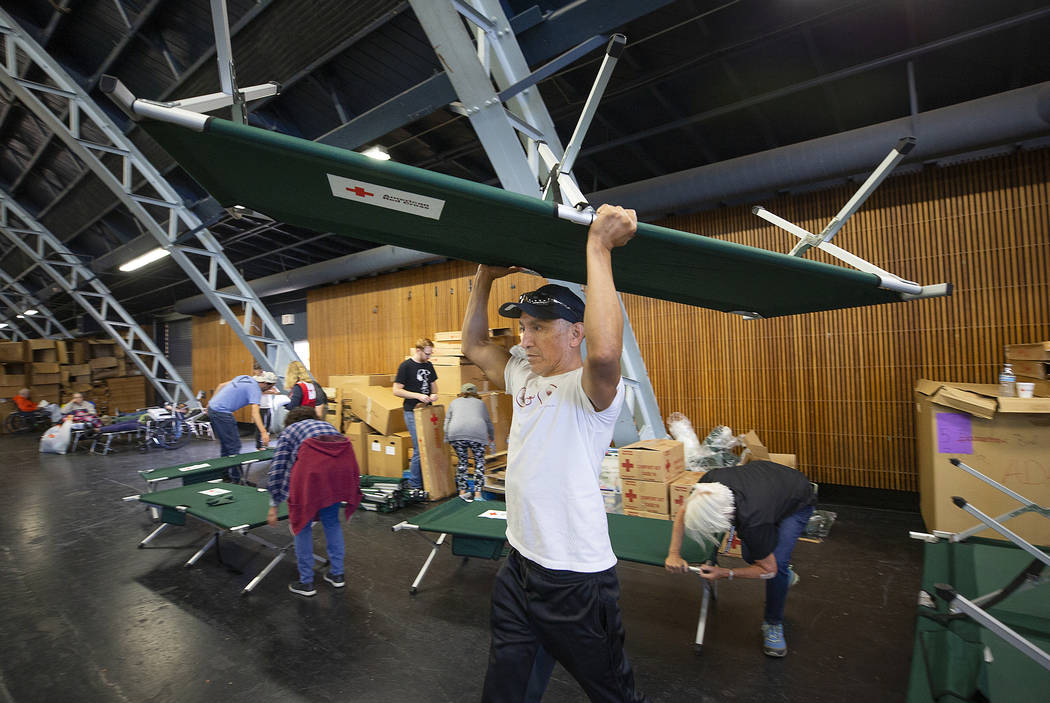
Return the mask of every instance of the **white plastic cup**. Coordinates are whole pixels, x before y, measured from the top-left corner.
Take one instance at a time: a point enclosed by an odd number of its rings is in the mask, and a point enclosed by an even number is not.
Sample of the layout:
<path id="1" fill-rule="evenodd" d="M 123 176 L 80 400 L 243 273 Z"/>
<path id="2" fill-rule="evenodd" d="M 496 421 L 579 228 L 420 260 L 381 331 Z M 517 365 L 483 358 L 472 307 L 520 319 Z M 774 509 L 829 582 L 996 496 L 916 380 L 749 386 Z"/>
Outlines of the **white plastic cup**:
<path id="1" fill-rule="evenodd" d="M 1016 384 L 1017 394 L 1019 398 L 1032 398 L 1034 393 L 1034 388 L 1035 384 L 1031 382 L 1017 382 Z"/>

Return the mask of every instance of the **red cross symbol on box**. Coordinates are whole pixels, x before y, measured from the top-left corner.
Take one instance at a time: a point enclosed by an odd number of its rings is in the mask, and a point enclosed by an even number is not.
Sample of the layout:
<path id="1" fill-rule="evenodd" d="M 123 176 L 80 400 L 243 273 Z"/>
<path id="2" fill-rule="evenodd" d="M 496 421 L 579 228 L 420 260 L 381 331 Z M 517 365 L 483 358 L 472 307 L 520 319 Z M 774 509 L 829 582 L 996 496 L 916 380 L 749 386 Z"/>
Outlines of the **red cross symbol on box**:
<path id="1" fill-rule="evenodd" d="M 670 468 L 670 463 L 669 458 L 665 460 L 665 470 Z"/>
<path id="2" fill-rule="evenodd" d="M 680 505 L 682 504 L 684 500 L 684 496 L 680 494 L 675 498 L 675 501 L 674 501 L 676 505 Z"/>
<path id="3" fill-rule="evenodd" d="M 623 495 L 629 502 L 633 502 L 639 496 L 633 492 L 633 489 L 629 489 L 629 491 Z"/>
<path id="4" fill-rule="evenodd" d="M 430 418 L 429 418 L 431 423 L 436 426 L 438 422 L 438 420 L 436 414 L 431 414 Z"/>
<path id="5" fill-rule="evenodd" d="M 631 463 L 629 459 L 624 459 L 622 463 L 623 467 L 629 469 L 634 467 L 634 464 Z"/>
<path id="6" fill-rule="evenodd" d="M 374 197 L 374 193 L 367 192 L 365 189 L 359 186 L 352 187 L 354 188 L 347 187 L 346 190 L 353 193 L 359 197 L 372 196 Z"/>

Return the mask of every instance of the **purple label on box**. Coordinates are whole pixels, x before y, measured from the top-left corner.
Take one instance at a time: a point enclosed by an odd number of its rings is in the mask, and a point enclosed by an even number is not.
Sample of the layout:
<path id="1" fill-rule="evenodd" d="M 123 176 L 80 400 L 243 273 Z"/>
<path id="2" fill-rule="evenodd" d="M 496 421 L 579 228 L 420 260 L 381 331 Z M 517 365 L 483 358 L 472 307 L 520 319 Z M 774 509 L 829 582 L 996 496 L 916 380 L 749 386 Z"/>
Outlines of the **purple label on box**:
<path id="1" fill-rule="evenodd" d="M 973 449 L 971 419 L 970 415 L 951 413 L 936 413 L 938 454 L 973 454 Z"/>

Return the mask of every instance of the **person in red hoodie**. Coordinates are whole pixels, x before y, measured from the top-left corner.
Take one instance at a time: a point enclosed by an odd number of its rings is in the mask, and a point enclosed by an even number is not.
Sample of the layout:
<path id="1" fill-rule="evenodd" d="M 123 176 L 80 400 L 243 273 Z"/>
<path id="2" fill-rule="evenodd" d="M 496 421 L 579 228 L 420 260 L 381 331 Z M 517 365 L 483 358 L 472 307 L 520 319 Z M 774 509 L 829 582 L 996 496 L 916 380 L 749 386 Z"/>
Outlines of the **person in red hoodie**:
<path id="1" fill-rule="evenodd" d="M 314 596 L 313 547 L 312 523 L 319 520 L 323 526 L 330 566 L 323 578 L 338 589 L 345 585 L 344 564 L 344 539 L 339 518 L 339 505 L 345 501 L 347 520 L 362 500 L 359 470 L 350 441 L 330 424 L 317 418 L 313 407 L 300 407 L 292 410 L 286 415 L 285 428 L 278 440 L 268 477 L 268 489 L 270 496 L 269 525 L 277 525 L 277 506 L 288 500 L 290 529 L 295 537 L 294 544 L 300 580 L 289 584 L 289 590 L 301 596 Z"/>

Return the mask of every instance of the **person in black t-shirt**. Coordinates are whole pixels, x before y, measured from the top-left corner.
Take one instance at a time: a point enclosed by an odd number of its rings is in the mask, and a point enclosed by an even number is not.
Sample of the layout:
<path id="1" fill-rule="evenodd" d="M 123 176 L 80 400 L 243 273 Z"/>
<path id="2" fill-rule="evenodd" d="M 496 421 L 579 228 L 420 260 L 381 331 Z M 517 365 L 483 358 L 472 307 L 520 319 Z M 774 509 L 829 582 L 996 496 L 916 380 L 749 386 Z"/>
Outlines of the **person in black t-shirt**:
<path id="1" fill-rule="evenodd" d="M 815 496 L 813 484 L 797 470 L 768 461 L 753 461 L 743 465 L 714 469 L 703 475 L 694 488 L 687 503 L 676 515 L 665 566 L 671 572 L 688 573 L 688 565 L 680 555 L 683 533 L 701 543 L 713 546 L 730 527 L 735 526 L 742 543 L 742 556 L 749 566 L 739 569 L 728 569 L 714 565 L 700 566 L 701 577 L 709 580 L 741 578 L 756 578 L 766 580 L 766 600 L 763 626 L 763 651 L 768 656 L 783 657 L 787 652 L 783 631 L 783 616 L 787 593 L 792 577 L 789 567 L 790 556 L 814 509 Z"/>
<path id="2" fill-rule="evenodd" d="M 416 341 L 412 357 L 402 362 L 399 366 L 393 387 L 394 395 L 404 399 L 403 410 L 406 425 L 412 439 L 414 452 L 409 466 L 409 486 L 420 490 L 423 486 L 419 449 L 413 411 L 416 406 L 422 404 L 431 404 L 437 400 L 437 374 L 429 359 L 433 352 L 433 342 L 427 338 L 421 338 Z"/>

